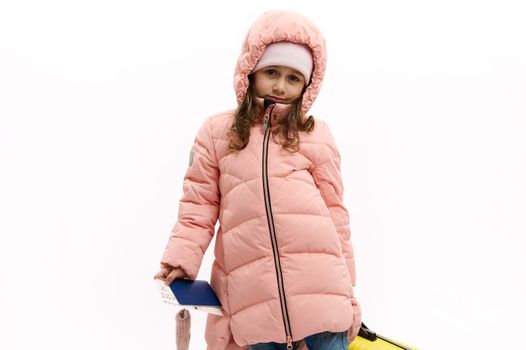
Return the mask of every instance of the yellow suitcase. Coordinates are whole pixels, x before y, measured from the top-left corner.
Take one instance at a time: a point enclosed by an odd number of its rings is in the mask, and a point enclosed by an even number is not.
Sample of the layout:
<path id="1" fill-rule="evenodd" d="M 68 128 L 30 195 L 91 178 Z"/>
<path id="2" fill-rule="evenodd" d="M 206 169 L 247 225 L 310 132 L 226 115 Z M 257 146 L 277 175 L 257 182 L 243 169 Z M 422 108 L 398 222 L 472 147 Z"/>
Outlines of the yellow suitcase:
<path id="1" fill-rule="evenodd" d="M 372 331 L 362 322 L 360 329 L 358 334 L 354 340 L 349 346 L 348 350 L 398 350 L 402 349 L 407 350 L 419 350 L 415 347 L 413 347 L 403 343 L 389 339 L 376 333 Z"/>

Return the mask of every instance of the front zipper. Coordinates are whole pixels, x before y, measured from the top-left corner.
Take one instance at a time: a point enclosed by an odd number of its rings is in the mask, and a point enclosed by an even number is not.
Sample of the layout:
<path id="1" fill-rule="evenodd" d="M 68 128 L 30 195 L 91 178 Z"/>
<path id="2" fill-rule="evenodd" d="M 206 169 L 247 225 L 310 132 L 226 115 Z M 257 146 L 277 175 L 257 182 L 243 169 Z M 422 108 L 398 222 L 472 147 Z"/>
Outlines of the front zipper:
<path id="1" fill-rule="evenodd" d="M 264 133 L 263 144 L 262 175 L 263 173 L 263 189 L 265 200 L 265 206 L 273 252 L 274 260 L 276 268 L 276 274 L 284 324 L 287 342 L 287 350 L 293 350 L 292 339 L 293 341 L 285 296 L 284 285 L 278 248 L 270 199 L 270 192 L 268 182 L 268 151 L 270 135 L 270 119 L 275 105 L 274 103 L 266 108 L 262 130 Z"/>

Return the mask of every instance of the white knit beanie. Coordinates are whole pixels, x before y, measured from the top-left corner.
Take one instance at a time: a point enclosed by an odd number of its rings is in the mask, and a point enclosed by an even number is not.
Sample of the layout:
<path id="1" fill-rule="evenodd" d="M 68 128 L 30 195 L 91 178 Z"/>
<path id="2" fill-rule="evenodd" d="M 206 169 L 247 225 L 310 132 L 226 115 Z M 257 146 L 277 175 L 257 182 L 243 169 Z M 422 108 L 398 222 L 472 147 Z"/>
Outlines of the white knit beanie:
<path id="1" fill-rule="evenodd" d="M 313 61 L 310 49 L 307 45 L 284 41 L 276 42 L 267 45 L 263 54 L 254 68 L 251 73 L 263 68 L 274 65 L 280 65 L 289 67 L 297 70 L 302 73 L 305 79 L 305 85 L 309 83 L 313 67 Z"/>

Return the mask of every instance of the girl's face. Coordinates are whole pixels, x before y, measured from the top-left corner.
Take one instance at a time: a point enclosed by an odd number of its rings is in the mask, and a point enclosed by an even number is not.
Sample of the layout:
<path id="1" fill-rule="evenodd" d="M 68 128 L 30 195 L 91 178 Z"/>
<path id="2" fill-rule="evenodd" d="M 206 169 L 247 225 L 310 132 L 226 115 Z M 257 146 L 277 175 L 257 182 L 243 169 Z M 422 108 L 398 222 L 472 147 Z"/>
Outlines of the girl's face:
<path id="1" fill-rule="evenodd" d="M 300 72 L 292 68 L 285 66 L 268 66 L 253 73 L 253 86 L 257 99 L 257 103 L 261 108 L 263 105 L 263 98 L 267 98 L 273 100 L 278 103 L 289 104 L 293 102 L 301 96 L 305 83 L 305 78 Z"/>

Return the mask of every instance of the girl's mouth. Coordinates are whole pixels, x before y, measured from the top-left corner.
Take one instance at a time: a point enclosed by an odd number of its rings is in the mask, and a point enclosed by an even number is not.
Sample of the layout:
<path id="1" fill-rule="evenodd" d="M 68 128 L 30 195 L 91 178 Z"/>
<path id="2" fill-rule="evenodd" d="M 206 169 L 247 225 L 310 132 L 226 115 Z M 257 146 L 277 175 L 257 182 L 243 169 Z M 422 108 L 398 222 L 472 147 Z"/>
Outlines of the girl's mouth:
<path id="1" fill-rule="evenodd" d="M 268 96 L 268 99 L 270 99 L 274 101 L 280 103 L 282 103 L 286 100 L 272 96 Z"/>

